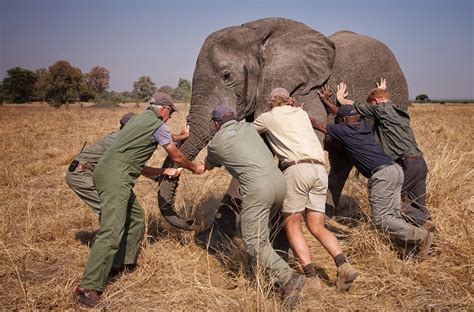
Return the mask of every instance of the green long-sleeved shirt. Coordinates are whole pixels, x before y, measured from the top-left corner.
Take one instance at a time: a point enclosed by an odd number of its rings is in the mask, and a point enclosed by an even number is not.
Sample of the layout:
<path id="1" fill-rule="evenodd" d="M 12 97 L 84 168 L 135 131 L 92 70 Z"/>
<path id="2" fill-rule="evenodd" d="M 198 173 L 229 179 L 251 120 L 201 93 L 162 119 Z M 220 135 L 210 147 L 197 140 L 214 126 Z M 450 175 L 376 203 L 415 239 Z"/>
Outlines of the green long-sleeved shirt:
<path id="1" fill-rule="evenodd" d="M 417 156 L 422 155 L 414 137 L 413 131 L 410 126 L 410 117 L 407 111 L 397 106 L 389 100 L 388 102 L 377 104 L 378 105 L 356 102 L 353 104 L 357 110 L 362 116 L 374 119 L 376 132 L 381 144 L 383 151 L 388 154 L 394 161 L 402 155 Z"/>

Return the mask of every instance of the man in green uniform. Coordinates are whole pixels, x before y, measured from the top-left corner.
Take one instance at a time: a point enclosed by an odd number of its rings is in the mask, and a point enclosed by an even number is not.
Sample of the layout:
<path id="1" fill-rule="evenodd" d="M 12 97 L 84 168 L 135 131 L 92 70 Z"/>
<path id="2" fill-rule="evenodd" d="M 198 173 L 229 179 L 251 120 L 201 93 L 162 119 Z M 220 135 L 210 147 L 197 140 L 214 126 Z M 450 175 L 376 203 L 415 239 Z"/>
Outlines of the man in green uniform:
<path id="1" fill-rule="evenodd" d="M 404 180 L 401 193 L 406 200 L 401 210 L 408 221 L 429 231 L 434 231 L 435 227 L 431 220 L 430 214 L 426 205 L 426 180 L 428 172 L 428 168 L 422 152 L 420 150 L 414 137 L 413 131 L 410 126 L 410 117 L 407 110 L 403 109 L 390 100 L 390 96 L 387 90 L 387 84 L 385 79 L 381 78 L 381 82 L 377 86 L 369 95 L 366 103 L 353 103 L 359 114 L 365 117 L 375 119 L 376 131 L 383 149 L 391 158 L 402 166 L 404 173 Z"/>
<path id="2" fill-rule="evenodd" d="M 130 120 L 104 154 L 94 170 L 93 181 L 100 196 L 101 208 L 100 229 L 97 235 L 80 284 L 75 293 L 78 301 L 86 306 L 95 307 L 100 304 L 100 298 L 98 293 L 104 289 L 107 277 L 112 266 L 116 253 L 123 249 L 127 250 L 136 255 L 144 232 L 144 211 L 133 192 L 133 188 L 146 163 L 150 158 L 158 144 L 162 146 L 175 163 L 195 173 L 201 173 L 205 170 L 203 165 L 190 162 L 177 148 L 165 123 L 170 117 L 173 112 L 177 110 L 170 96 L 164 93 L 158 92 L 153 97 L 153 104 L 140 114 Z"/>
<path id="3" fill-rule="evenodd" d="M 276 281 L 283 291 L 283 303 L 286 308 L 291 308 L 296 304 L 300 291 L 305 283 L 306 277 L 297 273 L 278 255 L 272 247 L 269 238 L 272 217 L 281 209 L 286 193 L 286 180 L 276 165 L 271 153 L 253 126 L 249 123 L 244 122 L 240 123 L 236 121 L 235 111 L 225 103 L 216 106 L 212 113 L 212 121 L 217 131 L 208 147 L 208 154 L 204 164 L 207 170 L 215 167 L 224 166 L 234 178 L 238 180 L 242 197 L 241 220 L 241 232 L 247 251 L 257 263 L 269 270 L 271 277 Z"/>

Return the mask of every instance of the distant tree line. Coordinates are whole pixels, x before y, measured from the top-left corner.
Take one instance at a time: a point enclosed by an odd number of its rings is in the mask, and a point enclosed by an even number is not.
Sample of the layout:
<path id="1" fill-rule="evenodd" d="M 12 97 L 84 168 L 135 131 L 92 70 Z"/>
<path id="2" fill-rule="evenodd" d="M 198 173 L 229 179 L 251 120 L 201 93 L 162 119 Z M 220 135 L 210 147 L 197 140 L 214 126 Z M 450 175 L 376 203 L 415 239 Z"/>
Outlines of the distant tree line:
<path id="1" fill-rule="evenodd" d="M 73 66 L 67 61 L 61 60 L 46 68 L 41 68 L 33 71 L 19 67 L 14 67 L 8 70 L 6 76 L 0 83 L 0 103 L 26 103 L 36 101 L 48 102 L 53 106 L 58 107 L 64 104 L 78 101 L 91 102 L 107 101 L 115 103 L 128 102 L 140 102 L 148 100 L 157 90 L 169 94 L 177 102 L 191 102 L 191 85 L 190 81 L 180 78 L 176 89 L 166 85 L 158 88 L 149 76 L 143 76 L 134 82 L 132 91 L 108 91 L 110 80 L 110 71 L 104 67 L 94 66 L 90 72 L 83 73 L 80 69 Z"/>

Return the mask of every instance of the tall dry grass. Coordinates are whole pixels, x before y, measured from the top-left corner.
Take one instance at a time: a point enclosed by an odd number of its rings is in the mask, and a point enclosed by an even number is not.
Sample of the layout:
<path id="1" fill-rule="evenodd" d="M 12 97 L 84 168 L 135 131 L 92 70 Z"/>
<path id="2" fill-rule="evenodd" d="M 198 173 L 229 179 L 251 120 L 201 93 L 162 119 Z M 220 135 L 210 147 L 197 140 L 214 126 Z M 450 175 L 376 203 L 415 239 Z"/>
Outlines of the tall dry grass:
<path id="1" fill-rule="evenodd" d="M 132 105 L 116 110 L 82 108 L 78 105 L 55 109 L 40 105 L 2 105 L 0 109 L 0 288 L 0 305 L 4 310 L 79 309 L 71 294 L 79 282 L 89 251 L 89 245 L 98 226 L 96 215 L 67 187 L 64 179 L 67 166 L 84 142 L 92 142 L 117 126 L 119 118 L 127 111 L 139 112 L 144 108 Z M 370 310 L 444 309 L 465 310 L 473 309 L 473 171 L 474 166 L 472 147 L 474 106 L 422 106 L 411 107 L 412 123 L 418 142 L 425 154 L 430 170 L 428 179 L 429 205 L 438 230 L 434 255 L 425 261 L 401 260 L 384 235 L 376 231 L 370 222 L 365 179 L 351 175 L 344 192 L 345 225 L 336 225 L 351 234 L 341 242 L 352 263 L 361 273 L 350 292 L 339 294 L 332 285 L 324 284 L 318 292 L 317 287 L 305 287 L 298 310 L 333 310 L 337 309 Z M 157 184 L 141 177 L 136 187 L 138 197 L 146 211 L 147 221 L 146 235 L 139 259 L 139 269 L 110 283 L 103 294 L 107 307 L 114 310 L 242 310 L 274 311 L 280 309 L 280 302 L 260 270 L 254 275 L 240 248 L 222 257 L 217 257 L 194 245 L 192 233 L 174 230 L 161 220 L 156 204 Z M 218 169 L 199 176 L 184 172 L 178 191 L 177 206 L 186 214 L 192 215 L 198 208 L 204 207 L 205 217 L 219 201 L 230 179 L 224 170 Z M 308 239 L 314 260 L 334 279 L 336 268 L 327 253 L 308 235 Z M 177 133 L 184 121 L 187 108 L 183 103 L 181 112 L 170 120 L 171 129 Z M 159 166 L 166 155 L 162 151 L 157 151 L 151 161 L 152 165 Z"/>

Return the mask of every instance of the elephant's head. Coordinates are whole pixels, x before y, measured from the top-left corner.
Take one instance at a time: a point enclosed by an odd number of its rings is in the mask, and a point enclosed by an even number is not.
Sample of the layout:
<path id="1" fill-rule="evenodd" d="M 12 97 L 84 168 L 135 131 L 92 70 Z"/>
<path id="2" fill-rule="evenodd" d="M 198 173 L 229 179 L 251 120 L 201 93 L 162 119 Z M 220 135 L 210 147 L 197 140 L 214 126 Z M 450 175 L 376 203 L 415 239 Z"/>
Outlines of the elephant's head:
<path id="1" fill-rule="evenodd" d="M 238 26 L 226 28 L 213 33 L 205 40 L 198 57 L 192 83 L 192 98 L 188 122 L 190 129 L 190 136 L 179 148 L 189 159 L 193 159 L 212 137 L 213 133 L 209 125 L 211 111 L 223 98 L 236 109 L 239 119 L 252 120 L 267 109 L 267 100 L 272 88 L 284 86 L 293 95 L 302 95 L 323 84 L 331 74 L 335 58 L 334 44 L 320 33 L 299 22 L 280 18 L 267 18 Z M 161 184 L 158 198 L 160 209 L 166 215 L 172 214 L 172 201 L 178 181 L 165 179 Z"/>

